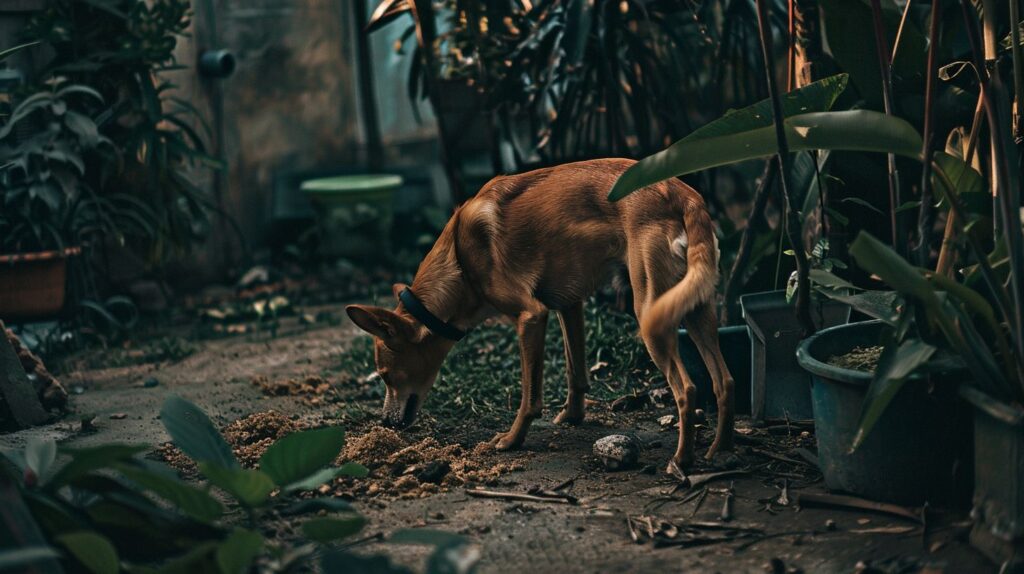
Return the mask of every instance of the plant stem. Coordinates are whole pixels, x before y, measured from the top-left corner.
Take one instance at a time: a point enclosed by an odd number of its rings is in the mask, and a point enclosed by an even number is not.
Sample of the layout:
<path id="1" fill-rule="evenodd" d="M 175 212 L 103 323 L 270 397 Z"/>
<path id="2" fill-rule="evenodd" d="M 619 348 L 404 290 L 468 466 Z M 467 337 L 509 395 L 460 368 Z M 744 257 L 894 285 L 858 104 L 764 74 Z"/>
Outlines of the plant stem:
<path id="1" fill-rule="evenodd" d="M 877 56 L 880 70 L 883 93 L 884 110 L 887 115 L 894 115 L 890 57 L 890 52 L 880 4 L 880 0 L 871 0 L 872 16 Z M 890 213 L 891 239 L 895 250 L 903 256 L 905 249 L 901 231 L 898 225 L 898 216 L 896 210 L 901 205 L 898 172 L 896 166 L 895 154 L 890 153 L 887 157 L 890 203 Z"/>
<path id="2" fill-rule="evenodd" d="M 939 38 L 940 0 L 932 0 L 931 15 L 929 30 L 929 45 L 927 61 L 924 122 L 922 141 L 922 162 L 921 191 L 918 224 L 917 260 L 920 267 L 928 267 L 931 246 L 930 239 L 935 218 L 931 184 L 931 154 L 934 126 L 934 100 L 935 84 L 937 80 L 936 54 Z"/>
<path id="3" fill-rule="evenodd" d="M 772 183 L 777 173 L 778 163 L 769 158 L 766 163 L 758 186 L 755 191 L 754 202 L 748 220 L 747 226 L 743 231 L 736 257 L 732 266 L 724 291 L 724 304 L 722 316 L 722 325 L 729 325 L 737 305 L 739 292 L 745 284 L 745 278 L 755 235 L 760 226 L 768 200 L 771 194 Z"/>
<path id="4" fill-rule="evenodd" d="M 953 236 L 959 224 L 959 213 L 951 209 L 948 214 L 935 274 L 950 276 L 958 253 L 953 248 Z M 981 122 L 984 114 L 984 98 L 979 94 L 968 140 L 967 148 L 964 154 L 964 161 L 968 167 L 972 165 L 980 133 Z"/>
<path id="5" fill-rule="evenodd" d="M 1002 233 L 1007 244 L 1010 273 L 1009 280 L 1012 304 L 1006 317 L 1018 357 L 1024 357 L 1024 296 L 1021 283 L 1021 275 L 1024 271 L 1024 241 L 1022 237 L 1019 192 L 1019 166 L 1011 167 L 1011 159 L 1008 150 L 1012 149 L 1012 141 L 1009 135 L 1010 116 L 1005 105 L 1007 99 L 998 74 L 989 74 L 987 63 L 981 61 L 976 14 L 970 0 L 961 0 L 967 30 L 978 73 L 987 121 L 989 126 L 992 162 L 992 187 L 998 219 L 1003 224 Z M 986 1 L 983 6 L 988 14 L 995 9 L 994 3 Z M 1024 377 L 1017 381 L 1024 396 Z"/>
<path id="6" fill-rule="evenodd" d="M 1019 0 L 1009 0 L 1009 12 L 1011 24 L 1011 50 L 1013 71 L 1014 91 L 1013 116 L 1013 135 L 1018 143 L 1024 138 L 1024 124 L 1021 120 L 1021 108 L 1024 104 L 1024 55 L 1021 51 Z"/>
<path id="7" fill-rule="evenodd" d="M 800 234 L 801 225 L 787 186 L 787 178 L 789 162 L 789 152 L 785 132 L 781 101 L 775 81 L 775 62 L 771 47 L 771 31 L 766 0 L 756 0 L 760 38 L 767 79 L 767 86 L 773 109 L 773 120 L 778 148 L 777 160 L 779 165 L 779 183 L 787 219 L 787 234 L 795 255 L 797 269 L 798 283 L 796 299 L 796 315 L 806 338 L 816 330 L 810 314 L 810 293 L 808 261 Z"/>

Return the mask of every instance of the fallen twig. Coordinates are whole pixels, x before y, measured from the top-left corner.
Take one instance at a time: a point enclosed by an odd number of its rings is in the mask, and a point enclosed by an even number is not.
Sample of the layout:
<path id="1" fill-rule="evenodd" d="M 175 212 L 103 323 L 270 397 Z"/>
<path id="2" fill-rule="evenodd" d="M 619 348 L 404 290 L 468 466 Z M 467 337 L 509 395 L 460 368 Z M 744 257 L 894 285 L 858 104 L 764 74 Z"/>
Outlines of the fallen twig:
<path id="1" fill-rule="evenodd" d="M 524 501 L 569 504 L 578 504 L 578 500 L 570 495 L 563 494 L 556 496 L 510 492 L 494 491 L 478 489 L 466 489 L 465 493 L 469 496 L 477 498 L 487 498 Z"/>
<path id="2" fill-rule="evenodd" d="M 924 514 L 923 509 L 912 508 L 886 503 L 882 503 L 852 496 L 815 493 L 801 493 L 798 498 L 798 506 L 830 506 L 871 511 L 902 517 L 924 524 Z"/>

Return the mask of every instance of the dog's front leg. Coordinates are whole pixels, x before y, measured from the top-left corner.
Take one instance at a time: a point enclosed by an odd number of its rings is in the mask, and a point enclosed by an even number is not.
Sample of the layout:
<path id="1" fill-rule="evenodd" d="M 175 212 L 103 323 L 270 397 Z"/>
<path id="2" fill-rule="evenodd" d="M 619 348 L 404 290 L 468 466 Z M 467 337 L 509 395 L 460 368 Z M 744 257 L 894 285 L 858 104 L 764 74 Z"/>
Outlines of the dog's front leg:
<path id="1" fill-rule="evenodd" d="M 510 431 L 496 435 L 492 442 L 498 450 L 506 450 L 516 448 L 523 444 L 531 422 L 542 414 L 543 402 L 543 387 L 544 341 L 548 317 L 547 310 L 525 311 L 518 316 L 517 327 L 521 354 L 522 376 L 522 390 L 521 403 L 515 420 Z"/>

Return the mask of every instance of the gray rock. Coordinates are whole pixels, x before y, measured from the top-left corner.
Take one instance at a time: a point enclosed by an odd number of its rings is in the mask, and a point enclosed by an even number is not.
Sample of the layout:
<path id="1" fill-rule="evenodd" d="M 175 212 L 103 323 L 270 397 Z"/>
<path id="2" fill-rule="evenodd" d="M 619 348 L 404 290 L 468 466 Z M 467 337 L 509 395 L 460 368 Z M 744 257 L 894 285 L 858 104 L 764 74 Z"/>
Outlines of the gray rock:
<path id="1" fill-rule="evenodd" d="M 642 444 L 634 437 L 620 434 L 606 436 L 596 441 L 593 448 L 594 454 L 600 458 L 606 469 L 611 470 L 622 470 L 636 465 L 639 459 Z"/>

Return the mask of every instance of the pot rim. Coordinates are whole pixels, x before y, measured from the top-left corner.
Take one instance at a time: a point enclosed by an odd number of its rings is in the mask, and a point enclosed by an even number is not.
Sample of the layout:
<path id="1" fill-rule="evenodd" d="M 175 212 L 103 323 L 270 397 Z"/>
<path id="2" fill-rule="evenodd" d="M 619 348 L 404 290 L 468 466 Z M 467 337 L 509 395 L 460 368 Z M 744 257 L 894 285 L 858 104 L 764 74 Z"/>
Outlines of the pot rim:
<path id="1" fill-rule="evenodd" d="M 828 335 L 835 331 L 858 326 L 882 324 L 882 320 L 870 320 L 845 324 L 826 328 L 803 340 L 799 345 L 796 352 L 797 360 L 801 367 L 812 374 L 823 378 L 848 384 L 863 386 L 869 385 L 874 378 L 874 373 L 866 372 L 828 364 L 813 356 L 810 351 L 810 345 L 820 337 Z"/>
<path id="2" fill-rule="evenodd" d="M 82 250 L 80 246 L 70 246 L 62 249 L 22 253 L 6 254 L 0 254 L 0 264 L 12 264 L 20 262 L 27 262 L 46 261 L 56 259 L 64 259 L 81 254 Z"/>

